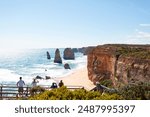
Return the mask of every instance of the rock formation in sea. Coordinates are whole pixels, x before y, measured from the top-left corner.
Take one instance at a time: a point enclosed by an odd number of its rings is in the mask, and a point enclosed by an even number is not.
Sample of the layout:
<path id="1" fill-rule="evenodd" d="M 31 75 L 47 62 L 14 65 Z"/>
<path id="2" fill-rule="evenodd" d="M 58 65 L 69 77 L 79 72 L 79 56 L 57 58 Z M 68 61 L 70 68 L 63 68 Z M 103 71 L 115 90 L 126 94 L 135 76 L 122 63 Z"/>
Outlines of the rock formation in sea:
<path id="1" fill-rule="evenodd" d="M 63 58 L 66 60 L 74 60 L 75 58 L 74 52 L 73 52 L 71 48 L 65 48 Z"/>
<path id="2" fill-rule="evenodd" d="M 37 75 L 35 78 L 36 79 L 45 79 L 42 77 Z"/>
<path id="3" fill-rule="evenodd" d="M 47 59 L 51 59 L 51 57 L 48 51 L 46 52 L 47 56 Z"/>
<path id="4" fill-rule="evenodd" d="M 62 63 L 62 59 L 61 58 L 59 49 L 57 48 L 55 52 L 54 64 L 55 63 Z"/>
<path id="5" fill-rule="evenodd" d="M 46 81 L 47 80 L 51 79 L 51 77 L 49 76 L 45 76 Z"/>
<path id="6" fill-rule="evenodd" d="M 75 53 L 79 52 L 78 48 L 72 48 L 72 51 Z"/>
<path id="7" fill-rule="evenodd" d="M 88 55 L 88 67 L 87 65 L 88 71 L 88 75 L 90 80 L 94 82 L 94 85 L 97 81 L 101 81 L 106 80 L 108 79 L 111 80 L 114 87 L 118 87 L 123 86 L 130 83 L 149 82 L 150 82 L 150 45 L 121 45 L 117 44 L 111 45 L 113 44 L 107 44 L 109 45 L 104 45 L 95 47 Z"/>
<path id="8" fill-rule="evenodd" d="M 65 69 L 71 69 L 69 64 L 67 63 L 65 63 L 64 66 Z"/>
<path id="9" fill-rule="evenodd" d="M 94 46 L 90 46 L 88 47 L 83 47 L 78 49 L 79 52 L 83 53 L 83 55 L 87 55 L 91 52 L 93 48 L 96 48 Z"/>

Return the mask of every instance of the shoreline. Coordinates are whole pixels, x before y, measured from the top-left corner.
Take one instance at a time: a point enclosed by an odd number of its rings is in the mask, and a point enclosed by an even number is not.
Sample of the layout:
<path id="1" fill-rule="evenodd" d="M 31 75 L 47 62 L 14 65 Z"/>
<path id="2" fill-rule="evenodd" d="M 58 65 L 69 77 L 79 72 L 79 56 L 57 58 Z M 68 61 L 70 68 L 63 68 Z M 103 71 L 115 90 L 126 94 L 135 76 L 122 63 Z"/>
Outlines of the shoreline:
<path id="1" fill-rule="evenodd" d="M 94 88 L 96 86 L 92 83 L 94 82 L 92 82 L 88 79 L 88 75 L 87 68 L 85 67 L 78 69 L 74 71 L 72 71 L 74 72 L 66 76 L 62 77 L 56 78 L 58 82 L 61 80 L 62 80 L 65 86 L 83 86 L 86 90 L 90 90 Z"/>

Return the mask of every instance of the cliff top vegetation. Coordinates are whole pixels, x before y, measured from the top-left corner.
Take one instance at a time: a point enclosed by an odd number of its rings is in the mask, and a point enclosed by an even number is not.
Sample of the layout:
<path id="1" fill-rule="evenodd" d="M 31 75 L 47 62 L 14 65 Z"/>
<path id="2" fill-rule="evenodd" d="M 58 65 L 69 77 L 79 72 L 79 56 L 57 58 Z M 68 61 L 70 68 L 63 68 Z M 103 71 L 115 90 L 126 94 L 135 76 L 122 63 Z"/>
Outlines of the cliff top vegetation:
<path id="1" fill-rule="evenodd" d="M 107 44 L 105 45 L 98 46 L 94 49 L 98 49 L 100 53 L 101 52 L 105 52 L 115 55 L 127 57 L 131 57 L 141 59 L 150 59 L 150 45 L 136 45 L 120 44 Z"/>
<path id="2" fill-rule="evenodd" d="M 130 57 L 142 59 L 150 59 L 150 50 L 145 49 L 141 48 L 134 48 L 126 47 L 128 48 L 122 47 L 118 49 L 117 52 L 119 54 L 126 57 Z"/>

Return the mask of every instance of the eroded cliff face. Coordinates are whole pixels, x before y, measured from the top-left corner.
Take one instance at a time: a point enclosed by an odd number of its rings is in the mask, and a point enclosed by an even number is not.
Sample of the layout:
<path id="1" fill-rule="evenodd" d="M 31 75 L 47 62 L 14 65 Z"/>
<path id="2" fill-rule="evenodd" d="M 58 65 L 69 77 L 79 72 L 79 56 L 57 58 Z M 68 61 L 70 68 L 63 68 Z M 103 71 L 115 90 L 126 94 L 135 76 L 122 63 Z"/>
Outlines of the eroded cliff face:
<path id="1" fill-rule="evenodd" d="M 114 53 L 114 50 L 109 51 L 109 48 L 103 48 L 97 47 L 93 49 L 93 51 L 88 54 L 88 75 L 90 80 L 94 82 L 95 85 L 96 81 L 101 81 L 105 79 L 112 79 L 113 81 L 115 70 L 115 66 L 116 58 L 113 53 Z"/>
<path id="2" fill-rule="evenodd" d="M 94 85 L 97 81 L 102 81 L 108 79 L 110 79 L 112 82 L 113 86 L 115 86 L 116 87 L 125 85 L 129 83 L 144 82 L 150 82 L 150 59 L 139 57 L 137 57 L 141 55 L 136 56 L 136 52 L 138 53 L 139 50 L 137 50 L 139 47 L 135 46 L 123 46 L 123 50 L 120 51 L 120 47 L 122 50 L 122 46 L 114 45 L 106 45 L 102 46 L 98 46 L 91 51 L 88 55 L 88 67 L 87 65 L 88 71 L 88 75 L 90 80 L 93 81 Z M 136 48 L 135 52 L 132 53 L 131 48 Z M 150 51 L 144 48 L 145 49 L 144 51 Z M 140 46 L 140 51 L 142 53 L 141 51 L 141 47 Z M 144 53 L 143 57 L 145 55 Z M 149 52 L 147 53 L 150 54 Z M 126 49 L 127 47 L 127 51 Z"/>
<path id="3" fill-rule="evenodd" d="M 150 60 L 141 59 L 137 58 L 127 57 L 120 57 L 117 62 L 117 67 L 116 71 L 115 80 L 116 84 L 120 86 L 121 84 L 121 86 L 125 84 L 131 83 L 146 82 L 150 82 Z"/>

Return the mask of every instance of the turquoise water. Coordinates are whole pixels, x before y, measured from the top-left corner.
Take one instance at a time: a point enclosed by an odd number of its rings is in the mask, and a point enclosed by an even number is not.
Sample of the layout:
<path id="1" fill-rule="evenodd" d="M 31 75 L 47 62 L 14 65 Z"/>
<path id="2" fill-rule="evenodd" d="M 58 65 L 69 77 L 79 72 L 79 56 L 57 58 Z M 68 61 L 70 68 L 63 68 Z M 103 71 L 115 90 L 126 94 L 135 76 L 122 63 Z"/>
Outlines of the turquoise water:
<path id="1" fill-rule="evenodd" d="M 49 76 L 55 79 L 72 73 L 75 70 L 84 66 L 86 66 L 86 56 L 83 56 L 82 53 L 76 53 L 75 56 L 75 60 L 63 60 L 63 64 L 58 64 L 53 62 L 54 61 L 54 57 L 55 49 L 53 48 L 50 48 L 46 49 L 39 49 L 21 50 L 13 52 L 1 53 L 0 54 L 0 82 L 1 84 L 12 83 L 16 83 L 21 75 L 26 83 L 28 83 L 32 82 L 33 78 L 34 78 L 38 75 L 44 78 L 46 77 L 44 76 Z M 69 63 L 71 68 L 71 70 L 68 70 L 64 69 L 63 65 L 65 63 Z M 47 50 L 49 52 L 51 56 L 51 60 L 48 60 L 46 54 Z M 60 49 L 61 57 L 63 57 L 63 50 L 65 49 Z M 44 83 L 48 81 L 43 82 Z"/>

